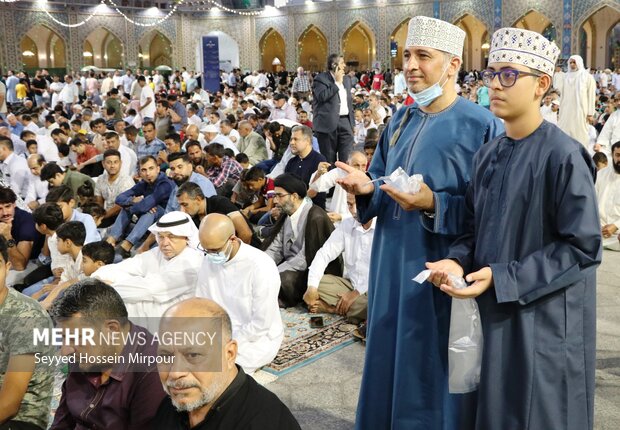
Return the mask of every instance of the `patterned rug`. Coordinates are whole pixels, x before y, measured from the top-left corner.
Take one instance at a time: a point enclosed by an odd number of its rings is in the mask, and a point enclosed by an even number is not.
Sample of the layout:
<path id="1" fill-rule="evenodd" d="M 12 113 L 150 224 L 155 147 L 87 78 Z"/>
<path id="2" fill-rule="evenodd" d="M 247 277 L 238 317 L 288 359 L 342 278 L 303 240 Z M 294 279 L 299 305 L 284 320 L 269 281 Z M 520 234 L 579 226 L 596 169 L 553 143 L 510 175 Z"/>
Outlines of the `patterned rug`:
<path id="1" fill-rule="evenodd" d="M 284 339 L 278 354 L 271 364 L 261 370 L 281 376 L 313 362 L 354 342 L 351 332 L 357 327 L 347 323 L 343 317 L 331 314 L 310 314 L 303 307 L 297 307 L 280 310 L 284 327 Z M 310 316 L 322 316 L 324 321 L 324 328 L 310 328 Z"/>

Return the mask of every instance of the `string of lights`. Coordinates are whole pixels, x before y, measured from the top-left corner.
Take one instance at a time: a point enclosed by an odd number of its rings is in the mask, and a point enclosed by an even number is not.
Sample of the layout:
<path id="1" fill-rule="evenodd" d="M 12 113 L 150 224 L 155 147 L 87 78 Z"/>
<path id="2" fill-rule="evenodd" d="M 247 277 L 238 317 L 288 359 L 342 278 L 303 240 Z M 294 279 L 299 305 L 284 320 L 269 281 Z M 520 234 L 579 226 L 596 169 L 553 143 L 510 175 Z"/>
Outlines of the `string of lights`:
<path id="1" fill-rule="evenodd" d="M 118 13 L 126 20 L 131 23 L 138 26 L 145 27 L 150 27 L 158 25 L 165 21 L 176 12 L 178 6 L 183 4 L 185 0 L 177 0 L 170 12 L 163 17 L 154 22 L 146 24 L 135 21 L 130 18 L 123 13 L 118 7 L 113 0 L 106 0 L 115 10 Z"/>
<path id="2" fill-rule="evenodd" d="M 78 23 L 72 24 L 67 24 L 62 22 L 57 19 L 51 14 L 49 13 L 44 3 L 41 8 L 45 14 L 57 24 L 64 27 L 73 28 L 81 26 L 88 22 L 93 16 L 97 14 L 98 10 L 101 6 L 105 4 L 105 0 L 101 0 L 101 3 L 94 10 L 89 16 L 82 21 Z M 1 2 L 5 0 L 0 0 Z"/>
<path id="3" fill-rule="evenodd" d="M 263 14 L 265 10 L 247 12 L 234 9 L 231 9 L 221 4 L 214 0 L 208 0 L 212 5 L 213 6 L 223 11 L 243 16 L 259 16 Z"/>

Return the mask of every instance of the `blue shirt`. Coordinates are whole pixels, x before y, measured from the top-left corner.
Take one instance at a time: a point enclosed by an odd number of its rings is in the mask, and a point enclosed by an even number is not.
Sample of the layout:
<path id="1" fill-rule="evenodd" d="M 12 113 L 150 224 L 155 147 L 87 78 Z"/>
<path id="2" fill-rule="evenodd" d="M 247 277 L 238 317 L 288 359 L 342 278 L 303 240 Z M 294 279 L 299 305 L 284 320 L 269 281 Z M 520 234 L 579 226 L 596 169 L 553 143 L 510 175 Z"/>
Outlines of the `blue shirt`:
<path id="1" fill-rule="evenodd" d="M 16 206 L 11 229 L 11 235 L 16 243 L 23 242 L 33 242 L 33 246 L 29 259 L 37 257 L 40 252 L 44 241 L 44 237 L 36 231 L 32 214 L 17 207 Z"/>
<path id="2" fill-rule="evenodd" d="M 216 195 L 216 191 L 214 185 L 209 179 L 193 171 L 188 181 L 199 185 L 203 193 L 206 198 L 211 197 Z M 175 183 L 169 198 L 165 211 L 167 213 L 174 211 L 178 211 L 180 207 L 177 200 L 176 195 L 179 186 Z"/>
<path id="3" fill-rule="evenodd" d="M 15 126 L 11 126 L 11 125 L 8 126 L 12 134 L 17 135 L 15 136 L 20 136 L 22 131 L 24 130 L 24 126 L 19 122 L 17 122 Z"/>
<path id="4" fill-rule="evenodd" d="M 156 138 L 148 144 L 146 141 L 139 143 L 136 150 L 138 161 L 142 159 L 143 157 L 148 156 L 153 156 L 156 160 L 158 155 L 159 151 L 165 150 L 165 143 Z"/>
<path id="5" fill-rule="evenodd" d="M 85 228 L 86 232 L 85 244 L 100 241 L 101 237 L 94 220 L 91 215 L 80 212 L 74 209 L 70 221 L 77 221 L 82 222 Z"/>

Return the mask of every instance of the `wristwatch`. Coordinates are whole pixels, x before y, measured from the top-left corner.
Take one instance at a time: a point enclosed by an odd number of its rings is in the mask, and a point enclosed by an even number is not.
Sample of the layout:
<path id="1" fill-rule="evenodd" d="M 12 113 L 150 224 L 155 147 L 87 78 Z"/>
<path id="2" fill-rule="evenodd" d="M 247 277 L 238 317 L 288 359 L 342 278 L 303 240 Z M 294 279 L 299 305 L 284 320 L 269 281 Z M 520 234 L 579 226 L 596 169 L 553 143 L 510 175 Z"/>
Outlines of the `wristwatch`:
<path id="1" fill-rule="evenodd" d="M 9 248 L 15 247 L 17 243 L 14 239 L 9 239 L 8 241 L 7 239 L 7 244 Z"/>

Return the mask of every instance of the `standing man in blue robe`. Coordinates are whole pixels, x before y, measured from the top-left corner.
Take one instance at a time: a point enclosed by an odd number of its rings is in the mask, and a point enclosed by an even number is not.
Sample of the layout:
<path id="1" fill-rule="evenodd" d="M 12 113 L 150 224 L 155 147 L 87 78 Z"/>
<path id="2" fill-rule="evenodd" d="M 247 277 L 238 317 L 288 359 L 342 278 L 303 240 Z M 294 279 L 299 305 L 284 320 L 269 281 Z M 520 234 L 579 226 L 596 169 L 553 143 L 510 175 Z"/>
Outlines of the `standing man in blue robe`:
<path id="1" fill-rule="evenodd" d="M 475 429 L 528 430 L 542 429 L 587 430 L 593 428 L 596 324 L 596 269 L 601 259 L 601 237 L 594 184 L 596 169 L 586 149 L 578 142 L 541 117 L 539 106 L 551 84 L 554 67 L 560 49 L 538 33 L 515 28 L 503 28 L 493 34 L 488 69 L 481 74 L 490 92 L 490 110 L 505 121 L 506 133 L 480 149 L 474 159 L 473 173 L 466 200 L 466 233 L 451 246 L 446 260 L 427 264 L 433 271 L 430 278 L 441 290 L 458 299 L 478 297 L 484 341 Z M 469 287 L 456 290 L 448 278 L 449 273 L 466 277 Z"/>
<path id="2" fill-rule="evenodd" d="M 464 396 L 448 394 L 447 354 L 451 300 L 434 287 L 415 285 L 411 279 L 424 268 L 425 262 L 444 256 L 452 241 L 464 232 L 464 197 L 474 154 L 480 146 L 503 131 L 501 124 L 488 110 L 459 97 L 455 91 L 455 81 L 460 68 L 465 33 L 453 24 L 419 15 L 410 20 L 403 62 L 409 92 L 417 103 L 398 110 L 383 133 L 367 175 L 343 163 L 336 164 L 350 174 L 338 182 L 348 191 L 357 195 L 358 217 L 362 224 L 377 216 L 375 237 L 373 242 L 368 293 L 368 320 L 366 358 L 356 420 L 356 429 L 448 430 L 468 428 L 467 419 L 460 414 Z M 401 166 L 407 174 L 423 174 L 424 183 L 420 192 L 413 194 L 402 192 L 388 185 L 375 185 L 368 181 L 391 173 Z"/>

